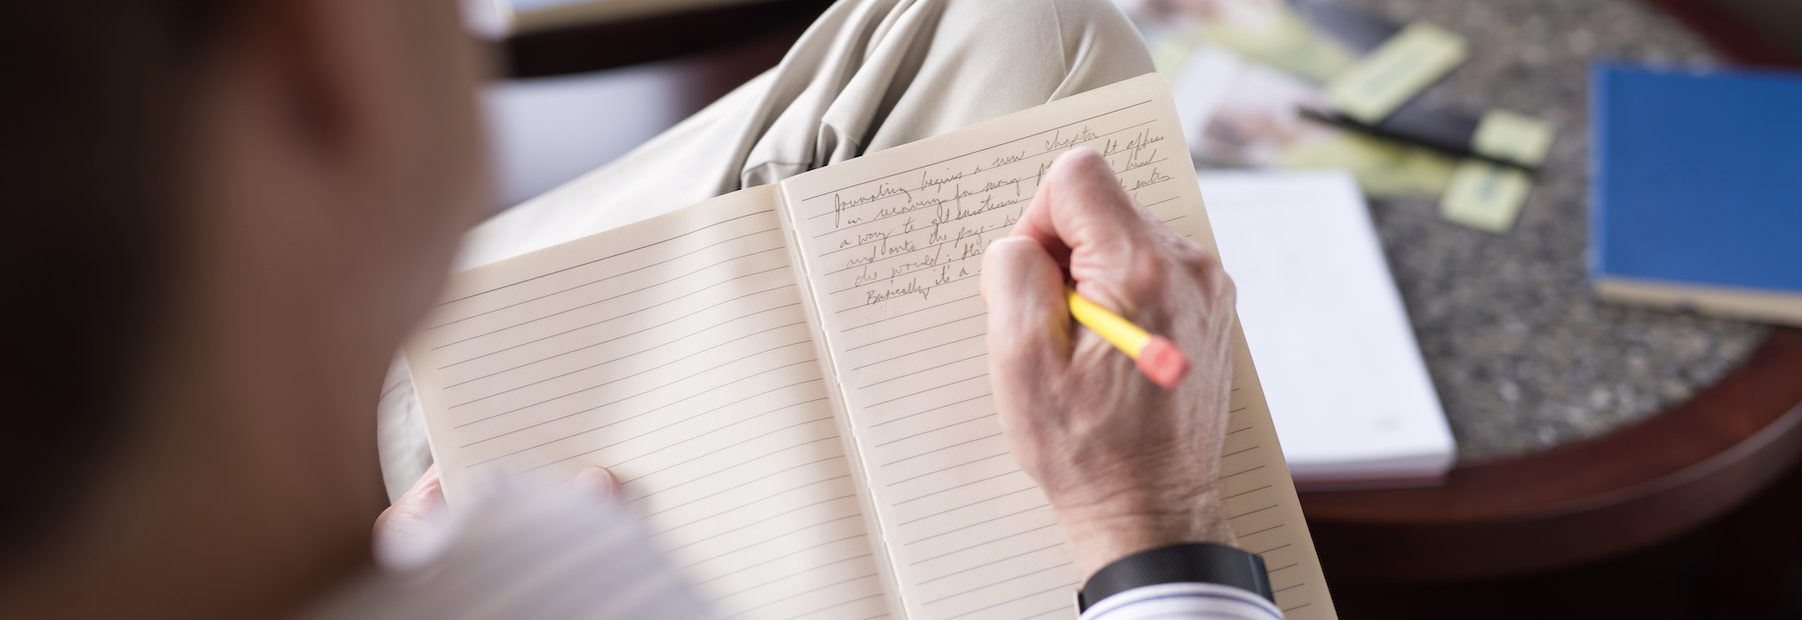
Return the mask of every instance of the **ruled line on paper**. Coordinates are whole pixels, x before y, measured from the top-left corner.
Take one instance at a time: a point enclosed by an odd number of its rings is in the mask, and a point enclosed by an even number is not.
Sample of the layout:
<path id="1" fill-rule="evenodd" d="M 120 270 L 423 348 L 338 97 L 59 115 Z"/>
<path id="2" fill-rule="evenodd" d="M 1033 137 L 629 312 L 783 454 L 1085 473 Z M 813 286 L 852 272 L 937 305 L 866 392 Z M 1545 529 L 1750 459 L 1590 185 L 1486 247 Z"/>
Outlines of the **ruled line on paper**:
<path id="1" fill-rule="evenodd" d="M 662 366 L 628 376 L 621 379 L 588 386 L 583 388 L 554 396 L 525 405 L 466 422 L 456 426 L 460 428 L 557 401 L 579 394 L 596 390 L 619 382 L 626 379 L 635 378 L 664 366 Z M 637 396 L 670 386 L 699 376 L 726 366 L 771 352 L 800 345 L 811 344 L 811 341 L 795 341 L 749 354 L 710 367 L 657 387 L 632 395 Z M 472 404 L 477 401 L 462 402 L 462 405 Z M 460 405 L 454 405 L 449 408 L 454 408 Z"/>
<path id="2" fill-rule="evenodd" d="M 736 511 L 744 509 L 756 504 L 776 499 L 788 493 L 851 477 L 846 475 L 818 480 L 795 486 L 757 498 L 724 511 L 688 521 L 665 530 L 654 532 L 651 537 L 655 537 L 672 532 Z M 855 498 L 855 494 L 848 494 L 828 498 L 790 508 L 777 514 L 730 529 L 725 530 L 693 542 L 687 545 L 698 544 L 779 518 L 823 504 Z M 687 504 L 644 516 L 649 518 L 687 505 Z M 676 547 L 673 551 L 683 547 Z"/>
<path id="3" fill-rule="evenodd" d="M 907 214 L 914 213 L 914 211 L 923 211 L 933 205 L 922 205 L 911 211 L 894 211 L 894 213 L 886 213 L 880 214 L 871 220 L 862 220 L 859 222 L 846 223 L 829 232 L 821 232 L 815 236 L 816 240 L 834 232 L 846 231 L 871 223 L 881 222 L 881 220 L 890 220 L 890 218 L 898 218 Z M 1178 177 L 1171 177 L 1171 175 L 1159 175 L 1151 180 L 1142 180 L 1142 182 L 1137 182 L 1129 187 L 1124 187 L 1128 193 L 1149 187 L 1158 185 Z M 1032 196 L 1025 196 L 1019 200 L 1012 200 L 1003 204 L 998 204 L 997 207 L 1022 207 L 1029 202 L 1033 202 Z M 961 196 L 974 196 L 980 193 L 989 193 L 989 191 L 996 191 L 1001 187 L 987 187 L 987 189 L 982 189 Z M 976 213 L 969 213 L 967 214 L 961 214 L 955 218 L 949 218 L 940 223 L 960 222 L 970 214 L 978 214 Z M 1010 186 L 1025 179 L 1025 177 L 1018 177 L 1006 186 Z M 1157 169 L 1152 168 L 1153 173 L 1157 173 Z M 1192 167 L 1189 171 L 1193 171 Z M 988 210 L 993 212 L 993 209 Z"/>
<path id="4" fill-rule="evenodd" d="M 572 455 L 571 458 L 584 455 L 590 452 L 611 448 L 698 418 L 731 406 L 735 406 L 769 393 L 797 386 L 821 381 L 821 379 L 810 379 L 767 390 L 716 408 L 696 413 L 688 417 L 678 419 L 663 426 L 648 430 L 640 434 L 621 438 L 611 443 L 599 446 L 587 452 Z M 517 455 L 529 451 L 543 448 L 559 442 L 566 441 L 628 421 L 633 418 L 627 418 L 565 435 L 533 445 L 526 446 L 469 464 L 468 467 L 475 467 L 492 461 Z M 782 411 L 793 407 L 811 404 L 827 400 L 823 397 L 813 400 L 787 404 L 730 424 L 729 426 L 753 420 L 765 415 Z M 502 437 L 498 435 L 460 447 L 465 448 Z M 521 432 L 533 427 L 521 427 L 507 432 L 512 433 Z M 707 434 L 689 438 L 697 439 Z M 551 422 L 546 420 L 539 425 Z"/>
<path id="5" fill-rule="evenodd" d="M 739 303 L 748 298 L 776 291 L 791 289 L 792 285 L 780 285 L 744 294 L 709 305 L 661 324 L 651 326 L 644 329 L 613 337 L 615 340 L 647 332 L 658 328 L 728 304 Z M 436 368 L 441 371 L 455 366 L 477 361 L 481 359 L 527 346 L 555 339 L 572 333 L 601 325 L 607 321 L 603 320 L 535 339 L 525 341 Z"/>
<path id="6" fill-rule="evenodd" d="M 452 406 L 454 408 L 530 388 L 534 386 L 598 368 L 654 351 L 660 348 L 683 340 L 697 334 L 689 334 L 630 353 L 570 370 L 533 381 L 511 384 L 505 389 L 487 392 L 481 397 Z M 625 380 L 677 364 L 713 350 L 772 331 L 806 325 L 806 321 L 799 321 L 742 334 L 727 340 L 722 341 L 684 356 L 649 368 L 643 371 L 612 380 L 608 384 Z M 446 385 L 447 390 L 463 384 Z M 600 387 L 607 384 L 601 384 L 589 388 Z M 723 326 L 715 325 L 708 329 Z"/>
<path id="7" fill-rule="evenodd" d="M 953 444 L 941 446 L 924 451 L 915 453 L 897 460 L 884 463 L 880 466 L 885 467 L 897 464 L 918 458 L 924 457 L 939 452 L 998 437 L 1003 434 L 997 432 Z"/>
<path id="8" fill-rule="evenodd" d="M 629 270 L 620 272 L 535 296 L 511 302 L 505 305 L 467 315 L 423 328 L 427 332 L 466 321 L 477 319 L 485 316 L 612 280 L 671 263 L 737 240 L 778 231 L 780 227 L 755 231 L 715 242 L 674 257 Z M 688 275 L 757 254 L 786 249 L 785 244 L 744 255 L 729 258 L 701 267 Z"/>
<path id="9" fill-rule="evenodd" d="M 767 607 L 791 601 L 796 599 L 830 587 L 861 580 L 870 579 L 876 577 L 877 573 L 871 572 L 859 576 L 846 579 L 800 592 L 763 605 L 756 606 L 741 612 L 727 616 L 727 619 L 739 617 Z M 859 601 L 882 596 L 882 593 L 871 595 L 818 609 L 806 612 L 810 614 Z"/>
<path id="10" fill-rule="evenodd" d="M 778 449 L 715 471 L 719 473 L 763 459 L 787 451 L 806 447 L 814 443 L 828 441 L 835 438 L 828 437 L 815 439 L 807 442 L 784 446 Z M 704 459 L 708 455 L 700 455 L 673 464 L 660 469 L 645 472 L 633 478 L 622 480 L 622 484 L 643 479 L 676 467 Z M 773 431 L 731 444 L 726 445 L 725 448 L 737 447 L 765 437 L 778 431 Z M 665 486 L 656 491 L 647 492 L 639 498 L 648 497 L 656 493 L 675 489 L 681 485 L 679 483 Z M 793 427 L 785 427 L 778 430 L 786 430 Z"/>
<path id="11" fill-rule="evenodd" d="M 729 469 L 721 469 L 652 491 L 646 492 L 629 501 L 623 503 L 630 504 L 652 498 L 660 494 L 676 490 L 686 485 L 704 481 L 729 471 Z M 821 463 L 844 459 L 844 455 L 837 455 L 791 466 L 786 468 L 770 471 L 767 475 L 778 475 L 797 469 Z M 770 453 L 766 453 L 745 461 L 740 466 L 778 455 L 786 450 L 804 447 L 812 442 L 808 442 Z M 817 441 L 825 441 L 826 439 L 813 440 Z"/>
<path id="12" fill-rule="evenodd" d="M 825 478 L 809 478 L 805 481 L 788 487 L 782 490 L 765 493 L 753 498 L 749 502 L 736 505 L 729 509 L 713 513 L 707 516 L 689 520 L 680 526 L 685 526 L 691 523 L 742 509 L 757 502 L 766 501 L 782 494 L 841 479 L 847 479 L 851 476 L 847 474 Z M 668 512 L 681 509 L 700 502 L 715 501 L 715 496 L 702 496 L 691 500 L 662 507 L 642 515 L 641 520 L 654 518 Z M 820 459 L 803 465 L 813 465 L 835 459 Z M 831 501 L 844 498 L 836 496 L 821 501 Z M 638 498 L 644 499 L 648 495 Z"/>
<path id="13" fill-rule="evenodd" d="M 1054 127 L 1000 143 L 988 145 L 976 150 L 930 163 L 910 168 L 872 179 L 862 180 L 857 183 L 804 198 L 803 201 L 810 201 L 831 193 L 842 191 L 860 185 L 916 171 L 971 156 L 982 152 L 1056 131 L 1148 104 L 1151 101 L 1144 101 L 1134 104 Z M 812 216 L 807 219 L 814 219 L 819 216 Z"/>
<path id="14" fill-rule="evenodd" d="M 594 411 L 602 410 L 612 405 L 630 400 L 657 391 L 652 389 L 612 401 L 531 424 L 488 435 L 463 447 L 467 447 L 526 431 Z M 810 359 L 767 369 L 696 393 L 670 404 L 675 405 L 750 379 L 796 366 L 818 362 Z M 651 410 L 596 427 L 592 430 L 601 430 L 617 424 L 630 421 L 669 406 L 665 405 Z"/>
<path id="15" fill-rule="evenodd" d="M 1024 595 L 989 606 L 976 609 L 960 614 L 954 616 L 950 616 L 947 620 L 953 620 L 983 612 L 996 607 L 1044 594 L 1060 590 L 1065 590 L 1075 587 L 1080 582 L 1067 582 L 1054 587 Z"/>
<path id="16" fill-rule="evenodd" d="M 1219 498 L 1222 502 L 1252 493 L 1272 488 L 1272 485 L 1267 484 L 1250 490 Z"/>
<path id="17" fill-rule="evenodd" d="M 820 254 L 821 258 L 844 252 L 863 250 L 868 245 L 871 257 L 850 259 L 841 267 L 822 274 L 829 276 L 913 254 L 930 249 L 941 250 L 944 246 L 957 244 L 967 238 L 976 237 L 999 230 L 1012 230 L 1014 222 L 1005 221 L 991 225 L 980 226 L 974 230 L 962 228 L 952 235 L 939 235 L 943 226 L 994 210 L 1011 208 L 1021 212 L 1030 205 L 1034 197 L 1021 195 L 1021 183 L 1028 177 L 1017 177 L 998 183 L 992 182 L 983 185 L 981 190 L 956 191 L 953 200 L 983 196 L 1009 188 L 1015 189 L 1015 201 L 992 202 L 987 198 L 979 200 L 976 207 L 969 209 L 958 208 L 952 217 L 937 216 L 927 224 L 917 226 L 905 221 L 900 228 L 860 235 L 856 243 L 844 244 Z M 915 246 L 909 240 L 894 248 L 887 246 L 890 241 L 917 232 L 929 233 L 927 246 Z M 1131 189 L 1138 190 L 1176 178 L 1165 175 L 1158 180 L 1136 185 Z M 876 218 L 864 224 L 909 214 L 915 212 L 911 210 Z M 1146 166 L 1167 162 L 1168 158 L 1142 163 Z M 1186 216 L 1179 215 L 1163 221 L 1167 223 Z M 1147 207 L 1166 202 L 1171 199 L 1165 199 Z M 936 266 L 947 263 L 935 263 L 927 266 Z M 946 240 L 934 243 L 939 237 Z M 949 261 L 955 262 L 968 256 Z"/>
<path id="18" fill-rule="evenodd" d="M 980 462 L 1003 457 L 1011 455 L 1003 453 L 990 455 L 932 471 L 912 477 L 894 481 L 887 484 L 887 486 L 894 486 L 926 477 L 960 468 Z"/>
<path id="19" fill-rule="evenodd" d="M 599 342 L 582 346 L 545 357 L 507 367 L 490 373 L 446 385 L 443 389 L 450 389 L 526 368 L 562 357 L 595 348 L 637 335 L 643 334 L 699 313 L 699 311 L 658 325 L 634 331 Z M 799 302 L 787 304 L 733 317 L 710 325 L 700 329 L 628 355 L 612 358 L 609 362 L 621 360 L 659 347 L 677 342 L 735 322 L 751 318 L 767 313 L 797 306 Z"/>
<path id="20" fill-rule="evenodd" d="M 1001 229 L 1012 230 L 1017 220 L 1011 217 L 993 226 L 985 226 L 973 231 L 960 229 L 945 241 L 915 248 L 909 241 L 896 248 L 878 247 L 871 251 L 882 255 L 868 258 L 855 258 L 845 261 L 845 267 L 824 274 L 828 276 L 855 270 L 865 270 L 878 263 L 891 259 L 915 256 L 929 249 L 934 250 L 933 254 L 886 273 L 877 272 L 872 276 L 860 276 L 852 285 L 829 292 L 834 295 L 866 288 L 868 282 L 891 280 L 937 268 L 942 268 L 980 256 L 986 234 Z M 935 220 L 930 227 L 912 229 L 900 234 L 929 233 L 929 239 L 940 237 L 938 227 L 994 211 L 998 208 L 1012 207 L 1016 217 L 1032 199 L 1028 198 L 999 205 L 980 205 L 974 209 L 958 211 L 956 216 L 942 221 Z M 944 258 L 944 246 L 963 244 L 970 241 L 957 258 Z M 1160 176 L 1157 180 L 1135 184 L 1134 191 L 1174 180 L 1175 176 Z M 884 237 L 883 242 L 893 238 L 892 234 Z M 1165 221 L 1174 221 L 1183 216 L 1178 216 Z"/>
<path id="21" fill-rule="evenodd" d="M 941 306 L 929 306 L 924 308 L 871 321 L 845 328 L 847 332 L 866 327 L 877 325 L 887 321 L 899 318 L 920 312 L 939 309 Z M 962 301 L 972 299 L 976 299 L 980 297 L 980 293 L 976 293 L 951 301 Z"/>
<path id="22" fill-rule="evenodd" d="M 959 401 L 954 402 L 889 419 L 885 421 L 872 424 L 872 428 L 879 427 L 889 424 L 897 423 L 917 416 L 929 414 L 942 409 L 985 398 L 991 397 L 992 393 L 985 393 Z"/>
<path id="23" fill-rule="evenodd" d="M 816 570 L 822 570 L 843 563 L 873 557 L 873 553 L 866 553 L 861 555 L 851 557 L 791 573 L 717 597 L 706 602 L 711 603 L 767 586 L 771 584 Z"/>
<path id="24" fill-rule="evenodd" d="M 953 428 L 961 425 L 985 421 L 992 417 L 992 413 L 939 426 L 913 434 L 889 440 L 875 446 L 880 448 L 903 441 L 920 437 L 936 432 Z"/>
<path id="25" fill-rule="evenodd" d="M 920 374 L 940 370 L 953 365 L 987 357 L 987 352 L 950 361 L 931 367 L 885 379 L 863 386 L 859 389 L 865 389 L 888 383 Z M 969 340 L 968 338 L 958 340 L 959 342 Z"/>
<path id="26" fill-rule="evenodd" d="M 915 561 L 914 565 L 921 564 L 951 556 L 984 546 L 1003 542 L 1010 538 L 1018 536 L 1025 536 L 1043 531 L 1056 526 L 1053 524 L 1045 524 L 1032 529 L 1021 531 L 1011 535 L 980 542 L 970 546 L 956 549 L 936 556 L 929 557 Z M 1061 541 L 1058 546 L 1062 546 Z"/>
<path id="27" fill-rule="evenodd" d="M 967 340 L 986 337 L 986 334 L 977 334 L 975 335 L 940 343 L 914 350 L 887 358 L 870 362 L 852 369 L 853 372 L 862 370 L 885 363 L 895 361 L 923 353 L 937 348 L 959 344 Z"/>
<path id="28" fill-rule="evenodd" d="M 824 546 L 830 545 L 850 540 L 866 538 L 866 534 L 859 533 L 855 535 L 845 537 L 823 542 L 785 554 L 781 555 L 738 569 L 718 575 L 708 580 L 696 583 L 695 585 L 704 585 L 709 582 L 728 577 L 750 570 L 763 567 L 769 564 L 781 561 L 792 557 L 797 553 L 808 551 Z"/>
<path id="29" fill-rule="evenodd" d="M 956 511 L 980 505 L 986 503 L 1006 498 L 1017 494 L 1029 492 L 1036 489 L 1037 485 L 1030 485 L 1023 488 L 993 496 L 987 497 L 968 503 L 925 515 L 905 522 L 897 523 L 895 527 L 902 527 L 937 517 L 946 515 Z"/>
<path id="30" fill-rule="evenodd" d="M 902 333 L 897 335 L 863 344 L 856 347 L 852 347 L 847 351 L 853 351 L 863 348 L 928 331 L 955 323 L 976 318 L 986 318 L 987 314 L 985 311 L 984 312 L 952 320 L 915 330 Z"/>
<path id="31" fill-rule="evenodd" d="M 760 216 L 768 217 L 774 214 L 774 208 L 755 212 L 736 215 L 712 223 L 653 243 L 567 266 L 562 266 L 554 271 L 521 278 L 501 287 L 493 288 L 437 303 L 439 307 L 496 292 L 503 289 L 530 283 L 540 279 L 592 264 L 612 260 L 693 234 L 697 234 L 716 227 L 730 224 L 742 219 Z"/>
<path id="32" fill-rule="evenodd" d="M 847 515 L 799 527 L 765 539 L 760 540 L 744 547 L 739 548 L 686 565 L 680 568 L 685 569 L 701 564 L 722 558 L 728 555 L 738 553 L 759 545 L 774 541 L 784 537 L 804 532 L 825 524 L 843 521 L 855 518 L 861 518 L 861 515 Z"/>
<path id="33" fill-rule="evenodd" d="M 996 581 L 988 582 L 979 587 L 966 590 L 950 595 L 927 601 L 923 604 L 930 605 L 973 593 L 1005 583 L 1029 577 L 1045 572 L 1062 569 L 1072 566 L 1072 562 L 1064 562 L 1034 571 L 1012 576 Z"/>
<path id="34" fill-rule="evenodd" d="M 969 567 L 920 582 L 922 585 L 938 581 L 991 566 L 995 564 L 1062 547 L 1062 542 L 1055 544 L 1049 545 Z"/>
<path id="35" fill-rule="evenodd" d="M 960 379 L 949 383 L 941 384 L 914 392 L 898 397 L 867 406 L 867 408 L 873 408 L 909 398 L 941 389 L 960 383 L 988 378 L 986 372 L 980 375 Z"/>
<path id="36" fill-rule="evenodd" d="M 641 292 L 653 287 L 648 287 L 611 298 L 593 302 L 543 315 L 524 321 L 498 326 L 488 331 L 438 345 L 433 349 L 441 349 L 495 335 L 521 327 L 581 310 L 634 293 Z M 612 316 L 607 320 L 614 320 L 667 305 L 722 285 L 742 279 L 787 270 L 791 266 L 784 264 L 752 273 L 739 275 L 663 302 L 642 307 L 634 311 Z M 680 281 L 671 280 L 654 286 Z"/>
<path id="37" fill-rule="evenodd" d="M 811 610 L 798 615 L 797 617 L 809 615 L 825 611 L 846 605 L 855 603 L 883 596 L 879 593 L 874 595 L 870 595 Z M 828 585 L 839 585 L 843 583 L 872 578 L 876 576 L 875 572 L 861 576 Z M 728 616 L 726 620 L 748 613 L 755 609 Z M 786 602 L 796 597 L 787 597 L 777 602 Z M 809 591 L 802 594 L 810 593 L 813 591 Z M 882 616 L 873 616 L 876 617 L 884 617 L 886 614 Z"/>
<path id="38" fill-rule="evenodd" d="M 1025 509 L 1005 514 L 951 529 L 939 531 L 928 536 L 903 543 L 904 546 L 916 544 L 966 530 L 971 528 L 1042 509 L 1049 508 L 1049 504 L 1042 504 Z"/>
<path id="39" fill-rule="evenodd" d="M 1024 475 L 1024 472 L 1010 470 L 1003 473 L 948 487 L 896 502 L 897 506 L 915 501 L 921 500 L 941 493 L 952 492 L 965 487 L 1005 477 L 1019 475 Z"/>

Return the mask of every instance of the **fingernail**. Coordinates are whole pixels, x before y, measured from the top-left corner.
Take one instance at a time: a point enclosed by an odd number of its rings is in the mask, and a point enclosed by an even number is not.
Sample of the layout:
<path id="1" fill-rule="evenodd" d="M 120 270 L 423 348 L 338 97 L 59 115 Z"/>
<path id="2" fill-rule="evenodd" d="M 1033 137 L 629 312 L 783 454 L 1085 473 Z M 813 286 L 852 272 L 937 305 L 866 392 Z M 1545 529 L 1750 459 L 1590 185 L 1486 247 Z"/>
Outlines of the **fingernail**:
<path id="1" fill-rule="evenodd" d="M 571 486 L 576 492 L 605 500 L 612 500 L 616 492 L 617 483 L 611 473 L 604 468 L 598 466 L 586 468 L 579 472 L 572 481 Z"/>

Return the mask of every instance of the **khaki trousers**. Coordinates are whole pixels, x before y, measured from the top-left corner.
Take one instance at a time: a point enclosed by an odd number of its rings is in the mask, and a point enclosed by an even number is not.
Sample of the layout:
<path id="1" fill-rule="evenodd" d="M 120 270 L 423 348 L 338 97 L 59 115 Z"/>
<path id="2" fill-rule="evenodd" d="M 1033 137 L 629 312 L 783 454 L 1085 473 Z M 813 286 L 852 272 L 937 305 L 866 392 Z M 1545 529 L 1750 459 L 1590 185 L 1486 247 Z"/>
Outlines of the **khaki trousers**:
<path id="1" fill-rule="evenodd" d="M 804 33 L 780 64 L 618 160 L 484 222 L 469 233 L 457 267 L 463 269 L 515 256 L 658 215 L 742 188 L 776 182 L 800 173 L 987 120 L 1153 71 L 1152 61 L 1137 31 L 1111 0 L 840 0 Z M 389 373 L 378 408 L 378 434 L 385 479 L 391 498 L 407 490 L 431 462 L 419 407 L 403 359 Z"/>

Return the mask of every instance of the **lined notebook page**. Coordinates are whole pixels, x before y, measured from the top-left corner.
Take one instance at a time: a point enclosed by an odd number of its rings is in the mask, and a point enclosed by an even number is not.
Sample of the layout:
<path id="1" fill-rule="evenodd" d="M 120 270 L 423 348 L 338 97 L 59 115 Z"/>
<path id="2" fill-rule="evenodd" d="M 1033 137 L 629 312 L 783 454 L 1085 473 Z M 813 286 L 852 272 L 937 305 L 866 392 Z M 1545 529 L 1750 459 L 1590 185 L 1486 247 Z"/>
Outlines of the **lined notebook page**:
<path id="1" fill-rule="evenodd" d="M 987 375 L 985 306 L 979 295 L 980 254 L 992 240 L 1008 233 L 1033 196 L 1039 176 L 1056 155 L 1078 145 L 1102 151 L 1127 191 L 1177 230 L 1212 247 L 1212 237 L 1169 93 L 1161 77 L 1147 76 L 943 136 L 865 157 L 785 181 L 784 193 L 831 354 L 908 616 L 917 620 L 1073 618 L 1072 593 L 1080 580 L 1045 497 L 1009 456 L 996 419 Z M 1265 555 L 1279 605 L 1293 618 L 1333 618 L 1334 614 L 1242 335 L 1235 330 L 1235 372 L 1231 422 L 1222 463 L 1222 500 L 1243 548 Z"/>
<path id="2" fill-rule="evenodd" d="M 623 482 L 623 500 L 645 518 L 646 531 L 726 619 L 877 618 L 888 615 L 878 564 L 827 392 L 779 221 L 774 188 L 752 188 L 653 219 L 459 274 L 445 299 L 407 350 L 447 498 L 453 505 L 507 479 L 556 484 L 591 464 L 610 467 Z"/>

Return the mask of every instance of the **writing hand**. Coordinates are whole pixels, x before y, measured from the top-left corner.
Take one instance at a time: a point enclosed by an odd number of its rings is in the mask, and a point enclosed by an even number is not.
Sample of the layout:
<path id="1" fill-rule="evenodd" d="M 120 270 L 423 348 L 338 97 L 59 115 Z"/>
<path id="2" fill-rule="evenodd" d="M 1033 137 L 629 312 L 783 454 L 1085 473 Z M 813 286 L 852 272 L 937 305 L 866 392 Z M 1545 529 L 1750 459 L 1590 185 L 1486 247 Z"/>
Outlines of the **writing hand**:
<path id="1" fill-rule="evenodd" d="M 1012 234 L 989 246 L 983 261 L 983 295 L 989 309 L 989 364 L 1000 421 L 1015 459 L 1045 490 L 1085 575 L 1136 551 L 1185 542 L 1235 543 L 1220 509 L 1216 484 L 1232 371 L 1229 342 L 1235 289 L 1214 254 L 1167 228 L 1125 194 L 1107 162 L 1093 150 L 1079 149 L 1060 156 L 1047 171 L 1033 201 Z M 1063 294 L 1067 275 L 1081 295 L 1174 342 L 1192 362 L 1189 372 L 1173 391 L 1160 388 L 1141 374 L 1130 360 L 1093 332 L 1074 326 Z"/>

